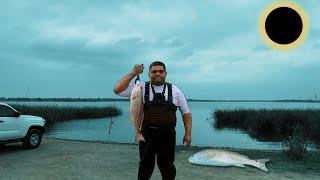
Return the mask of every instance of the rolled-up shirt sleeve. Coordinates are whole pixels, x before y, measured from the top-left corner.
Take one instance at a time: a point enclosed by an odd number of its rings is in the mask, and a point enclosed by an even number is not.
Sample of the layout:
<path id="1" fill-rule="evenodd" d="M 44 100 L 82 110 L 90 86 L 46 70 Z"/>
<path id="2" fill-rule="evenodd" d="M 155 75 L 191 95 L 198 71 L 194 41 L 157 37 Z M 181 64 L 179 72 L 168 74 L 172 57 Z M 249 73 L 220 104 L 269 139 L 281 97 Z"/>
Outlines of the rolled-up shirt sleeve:
<path id="1" fill-rule="evenodd" d="M 134 83 L 130 83 L 128 87 L 126 87 L 128 88 L 123 91 L 117 94 L 118 96 L 125 97 L 130 97 L 131 95 L 132 89 L 134 88 L 135 84 Z"/>
<path id="2" fill-rule="evenodd" d="M 178 94 L 178 107 L 181 113 L 181 115 L 183 115 L 187 113 L 190 113 L 191 112 L 189 107 L 188 104 L 187 100 L 185 96 L 181 90 L 179 88 L 177 92 Z"/>

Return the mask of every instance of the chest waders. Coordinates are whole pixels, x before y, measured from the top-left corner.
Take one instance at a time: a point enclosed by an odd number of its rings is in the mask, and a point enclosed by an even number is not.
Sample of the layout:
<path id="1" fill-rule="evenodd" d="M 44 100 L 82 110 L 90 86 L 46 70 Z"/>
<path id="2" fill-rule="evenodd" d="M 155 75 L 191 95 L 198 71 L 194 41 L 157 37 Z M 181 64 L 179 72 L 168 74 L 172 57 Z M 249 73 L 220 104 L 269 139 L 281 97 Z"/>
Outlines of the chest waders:
<path id="1" fill-rule="evenodd" d="M 145 139 L 145 142 L 139 142 L 139 150 L 140 158 L 138 175 L 138 179 L 141 180 L 150 179 L 155 165 L 155 158 L 157 158 L 157 163 L 163 180 L 170 180 L 175 179 L 176 171 L 174 164 L 176 137 L 175 129 L 176 123 L 176 113 L 177 107 L 173 104 L 172 91 L 172 86 L 169 82 L 165 84 L 162 93 L 156 93 L 152 85 L 151 86 L 152 92 L 154 96 L 152 101 L 149 100 L 150 92 L 150 82 L 146 82 L 144 100 L 145 98 L 144 109 L 144 117 L 141 132 Z M 164 96 L 165 92 L 166 86 L 168 86 L 168 101 L 166 101 Z"/>

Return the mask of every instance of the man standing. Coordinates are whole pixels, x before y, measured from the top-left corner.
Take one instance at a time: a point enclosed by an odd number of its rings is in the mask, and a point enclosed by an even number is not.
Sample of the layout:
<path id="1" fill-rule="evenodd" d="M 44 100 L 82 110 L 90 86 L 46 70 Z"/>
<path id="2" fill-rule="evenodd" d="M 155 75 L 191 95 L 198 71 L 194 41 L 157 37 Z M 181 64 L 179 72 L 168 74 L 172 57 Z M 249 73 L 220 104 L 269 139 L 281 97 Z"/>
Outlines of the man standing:
<path id="1" fill-rule="evenodd" d="M 141 180 L 150 179 L 155 165 L 155 159 L 157 156 L 157 164 L 164 180 L 170 180 L 175 179 L 176 173 L 176 169 L 174 165 L 174 160 L 176 140 L 175 125 L 176 127 L 176 111 L 179 107 L 183 119 L 185 130 L 185 134 L 182 142 L 189 146 L 191 142 L 192 116 L 185 97 L 181 90 L 176 86 L 165 81 L 167 73 L 165 64 L 159 61 L 155 61 L 149 65 L 149 74 L 150 81 L 146 82 L 142 82 L 143 94 L 143 110 L 144 114 L 141 128 L 141 132 L 137 127 L 137 138 L 139 141 L 139 150 L 140 158 L 138 175 L 138 179 Z M 125 97 L 130 97 L 134 84 L 129 84 L 134 77 L 142 73 L 144 68 L 143 65 L 136 65 L 131 72 L 123 77 L 114 88 L 114 91 L 117 95 Z M 139 126 L 138 122 L 135 126 Z"/>

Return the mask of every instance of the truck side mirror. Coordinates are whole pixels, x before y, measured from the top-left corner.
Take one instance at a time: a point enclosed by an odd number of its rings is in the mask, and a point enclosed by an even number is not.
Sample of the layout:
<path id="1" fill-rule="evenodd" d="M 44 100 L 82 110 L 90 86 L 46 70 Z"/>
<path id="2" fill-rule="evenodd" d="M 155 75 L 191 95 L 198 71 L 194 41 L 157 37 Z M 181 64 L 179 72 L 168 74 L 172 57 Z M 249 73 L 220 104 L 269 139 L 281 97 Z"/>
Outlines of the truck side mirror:
<path id="1" fill-rule="evenodd" d="M 19 117 L 21 114 L 18 110 L 15 114 L 15 117 Z"/>

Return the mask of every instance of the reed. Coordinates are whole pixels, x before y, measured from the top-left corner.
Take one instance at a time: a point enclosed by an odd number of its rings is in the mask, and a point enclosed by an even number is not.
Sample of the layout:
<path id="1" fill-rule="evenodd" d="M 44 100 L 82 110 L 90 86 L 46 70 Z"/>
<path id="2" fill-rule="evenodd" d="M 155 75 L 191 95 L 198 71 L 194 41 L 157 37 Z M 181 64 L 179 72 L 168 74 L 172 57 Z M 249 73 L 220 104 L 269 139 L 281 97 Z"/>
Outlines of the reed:
<path id="1" fill-rule="evenodd" d="M 34 106 L 15 104 L 11 104 L 11 106 L 18 110 L 21 114 L 28 115 L 40 116 L 46 120 L 46 124 L 49 126 L 57 122 L 70 120 L 77 119 L 92 119 L 117 116 L 121 114 L 121 112 L 119 109 L 112 107 L 76 107 L 54 106 Z"/>
<path id="2" fill-rule="evenodd" d="M 319 148 L 320 142 L 320 110 L 316 109 L 295 109 L 291 110 L 277 109 L 270 109 L 272 110 L 262 109 L 258 110 L 252 109 L 236 109 L 234 110 L 218 110 L 214 112 L 215 121 L 214 126 L 219 129 L 226 128 L 240 129 L 247 133 L 252 137 L 260 141 L 278 142 L 282 142 L 284 149 L 288 149 L 289 156 L 293 157 L 293 159 L 300 159 L 307 146 L 311 144 Z"/>

